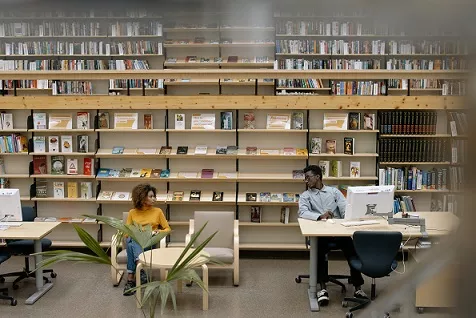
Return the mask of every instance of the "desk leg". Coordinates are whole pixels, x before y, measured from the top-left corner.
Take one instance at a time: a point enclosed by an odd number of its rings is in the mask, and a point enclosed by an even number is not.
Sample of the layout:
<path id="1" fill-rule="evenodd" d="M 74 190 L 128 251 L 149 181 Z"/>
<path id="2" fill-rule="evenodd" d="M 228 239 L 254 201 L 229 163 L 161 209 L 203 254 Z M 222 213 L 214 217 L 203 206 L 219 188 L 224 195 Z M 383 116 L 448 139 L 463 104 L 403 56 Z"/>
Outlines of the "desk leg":
<path id="1" fill-rule="evenodd" d="M 203 264 L 202 267 L 202 280 L 204 285 L 206 289 L 202 291 L 203 295 L 203 310 L 206 311 L 208 310 L 209 304 L 209 298 L 208 287 L 209 289 L 208 280 L 208 268 L 206 264 Z"/>
<path id="2" fill-rule="evenodd" d="M 314 236 L 310 238 L 310 268 L 309 272 L 310 274 L 308 294 L 310 304 L 310 308 L 312 312 L 319 311 L 319 305 L 317 301 L 317 266 L 318 244 L 317 245 L 318 238 Z"/>
<path id="3" fill-rule="evenodd" d="M 43 282 L 43 269 L 38 269 L 35 273 L 36 285 L 37 291 L 26 300 L 24 304 L 30 305 L 34 304 L 38 299 L 42 297 L 45 293 L 53 287 L 53 283 L 51 282 L 44 285 Z M 41 253 L 42 249 L 41 240 L 34 240 L 34 253 Z M 35 269 L 37 264 L 42 261 L 42 255 L 35 255 Z"/>

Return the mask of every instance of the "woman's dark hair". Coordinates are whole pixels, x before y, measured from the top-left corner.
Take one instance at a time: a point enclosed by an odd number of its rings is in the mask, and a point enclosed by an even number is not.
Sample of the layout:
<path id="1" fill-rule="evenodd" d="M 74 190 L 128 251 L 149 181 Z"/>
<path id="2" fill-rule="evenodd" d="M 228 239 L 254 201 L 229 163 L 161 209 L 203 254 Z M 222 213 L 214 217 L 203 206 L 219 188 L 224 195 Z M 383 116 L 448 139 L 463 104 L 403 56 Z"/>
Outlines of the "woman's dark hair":
<path id="1" fill-rule="evenodd" d="M 151 191 L 155 194 L 153 195 L 156 196 L 156 188 L 152 186 L 149 184 L 140 184 L 136 186 L 135 186 L 132 191 L 132 200 L 134 208 L 139 209 L 141 209 L 144 205 L 145 200 L 148 196 L 149 191 Z"/>
<path id="2" fill-rule="evenodd" d="M 303 172 L 305 173 L 309 171 L 311 171 L 314 175 L 319 176 L 322 181 L 322 171 L 320 167 L 316 165 L 310 165 L 305 168 L 304 168 Z"/>

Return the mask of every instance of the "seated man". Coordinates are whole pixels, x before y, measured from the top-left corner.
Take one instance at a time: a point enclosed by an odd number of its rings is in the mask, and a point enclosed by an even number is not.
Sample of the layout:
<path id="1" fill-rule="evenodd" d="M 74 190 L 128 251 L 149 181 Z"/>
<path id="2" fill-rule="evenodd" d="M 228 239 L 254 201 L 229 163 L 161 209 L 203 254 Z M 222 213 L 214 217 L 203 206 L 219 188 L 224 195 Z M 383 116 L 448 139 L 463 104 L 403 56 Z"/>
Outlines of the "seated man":
<path id="1" fill-rule="evenodd" d="M 322 181 L 322 171 L 320 167 L 315 165 L 310 165 L 304 169 L 305 176 L 305 180 L 308 190 L 302 193 L 299 200 L 299 217 L 302 218 L 317 221 L 324 221 L 330 218 L 344 218 L 346 205 L 346 199 L 338 189 L 324 185 Z M 320 237 L 318 240 L 318 281 L 321 286 L 321 291 L 317 292 L 318 304 L 326 306 L 329 301 L 329 296 L 325 286 L 328 279 L 328 270 L 326 260 L 326 256 L 328 252 L 328 247 L 331 242 L 335 244 L 338 248 L 342 250 L 348 262 L 352 257 L 356 256 L 356 254 L 351 237 Z M 361 286 L 364 282 L 361 273 L 353 268 L 349 264 L 352 284 L 355 288 L 354 297 L 364 298 L 368 298 L 366 294 L 361 290 Z"/>

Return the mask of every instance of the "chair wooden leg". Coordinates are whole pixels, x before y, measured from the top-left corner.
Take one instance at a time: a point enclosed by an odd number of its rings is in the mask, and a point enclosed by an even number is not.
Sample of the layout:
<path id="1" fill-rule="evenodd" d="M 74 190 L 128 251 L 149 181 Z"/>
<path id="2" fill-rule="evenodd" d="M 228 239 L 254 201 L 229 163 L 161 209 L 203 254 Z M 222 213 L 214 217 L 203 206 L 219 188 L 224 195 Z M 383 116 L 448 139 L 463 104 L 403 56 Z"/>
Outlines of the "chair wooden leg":
<path id="1" fill-rule="evenodd" d="M 142 263 L 139 263 L 136 268 L 136 286 L 139 287 L 141 286 L 141 281 L 140 274 L 143 267 Z M 142 306 L 142 299 L 141 288 L 138 288 L 136 292 L 136 300 L 137 308 L 141 308 Z"/>
<path id="2" fill-rule="evenodd" d="M 208 286 L 209 288 L 208 281 L 208 268 L 206 264 L 203 264 L 202 267 L 202 278 L 205 288 L 205 290 L 203 290 L 203 310 L 206 311 L 208 310 L 209 305 L 209 301 Z"/>

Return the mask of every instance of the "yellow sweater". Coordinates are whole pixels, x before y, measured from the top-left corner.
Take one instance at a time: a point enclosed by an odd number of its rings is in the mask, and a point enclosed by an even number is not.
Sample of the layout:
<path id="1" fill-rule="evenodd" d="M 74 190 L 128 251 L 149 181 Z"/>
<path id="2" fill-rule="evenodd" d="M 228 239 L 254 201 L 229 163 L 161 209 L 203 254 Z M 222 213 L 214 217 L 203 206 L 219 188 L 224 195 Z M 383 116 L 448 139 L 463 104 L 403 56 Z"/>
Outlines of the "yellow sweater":
<path id="1" fill-rule="evenodd" d="M 129 225 L 135 223 L 142 226 L 151 225 L 153 230 L 168 231 L 172 230 L 171 229 L 164 215 L 163 211 L 159 208 L 153 207 L 145 209 L 131 209 L 128 214 L 127 222 L 125 223 Z"/>

